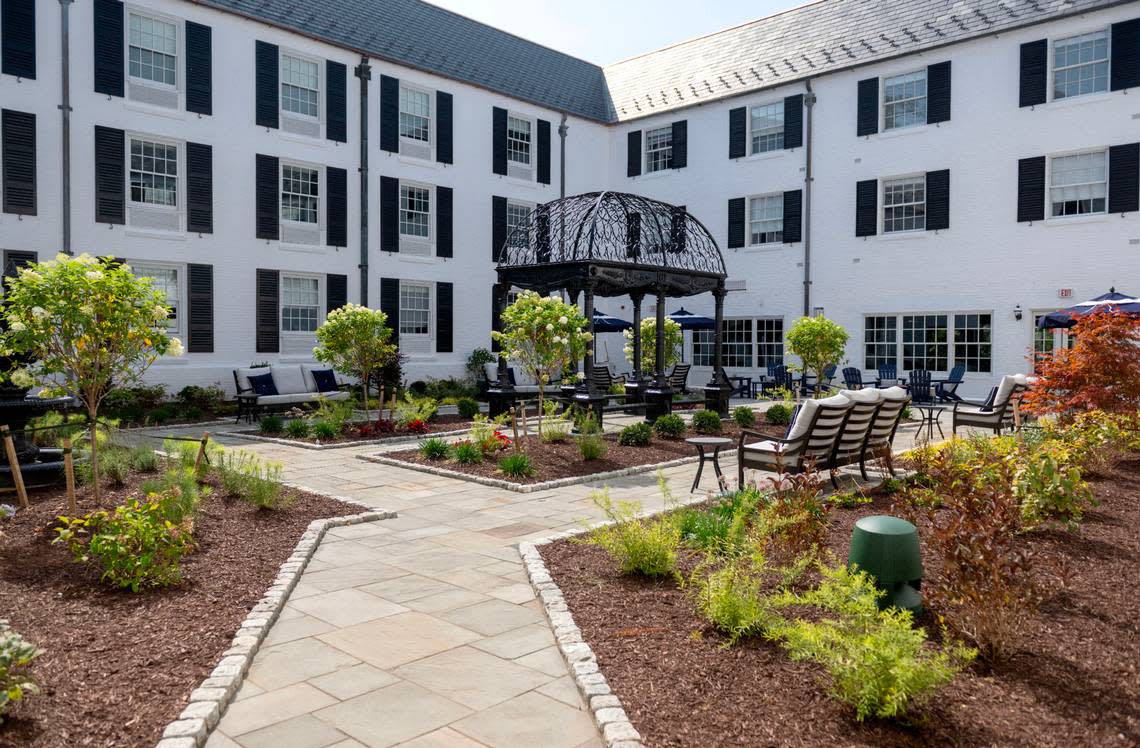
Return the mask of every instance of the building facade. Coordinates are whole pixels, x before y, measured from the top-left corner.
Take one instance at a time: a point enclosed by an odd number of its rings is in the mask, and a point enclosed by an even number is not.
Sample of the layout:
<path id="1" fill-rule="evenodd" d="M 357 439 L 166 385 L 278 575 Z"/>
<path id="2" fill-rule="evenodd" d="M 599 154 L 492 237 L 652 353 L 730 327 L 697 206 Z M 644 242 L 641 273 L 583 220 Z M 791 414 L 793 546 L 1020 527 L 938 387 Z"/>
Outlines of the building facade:
<path id="1" fill-rule="evenodd" d="M 981 394 L 1003 373 L 1027 370 L 1029 353 L 1064 342 L 1033 329 L 1035 315 L 1109 290 L 1140 285 L 1140 108 L 1131 92 L 1140 86 L 1140 2 L 1076 2 L 1054 10 L 1030 3 L 819 2 L 600 69 L 414 0 L 389 3 L 369 19 L 353 17 L 353 2 L 326 2 L 302 19 L 277 2 L 156 0 L 0 0 L 3 211 L 0 232 L 6 270 L 64 249 L 122 258 L 164 288 L 173 311 L 169 327 L 187 343 L 187 355 L 155 364 L 149 377 L 170 385 L 232 383 L 231 370 L 257 361 L 309 361 L 315 330 L 331 308 L 359 301 L 389 312 L 412 378 L 459 375 L 472 348 L 489 346 L 495 255 L 514 223 L 537 205 L 565 194 L 607 189 L 634 192 L 687 207 L 721 242 L 732 288 L 726 303 L 727 370 L 755 373 L 784 355 L 783 334 L 796 317 L 821 310 L 851 332 L 847 363 L 870 373 L 883 363 L 942 372 L 966 365 L 966 392 Z M 711 341 L 699 334 L 686 353 L 707 378 Z M 601 359 L 620 360 L 621 337 L 600 341 Z M 616 317 L 630 312 L 627 299 L 598 303 Z M 711 298 L 684 301 L 692 312 L 711 312 Z"/>

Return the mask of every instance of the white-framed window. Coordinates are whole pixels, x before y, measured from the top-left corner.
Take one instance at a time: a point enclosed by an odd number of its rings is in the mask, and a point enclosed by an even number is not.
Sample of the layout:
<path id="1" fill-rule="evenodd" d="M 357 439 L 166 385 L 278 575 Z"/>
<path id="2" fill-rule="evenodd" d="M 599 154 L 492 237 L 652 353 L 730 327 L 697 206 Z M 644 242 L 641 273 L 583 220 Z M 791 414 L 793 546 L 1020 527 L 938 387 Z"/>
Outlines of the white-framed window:
<path id="1" fill-rule="evenodd" d="M 312 276 L 281 275 L 281 331 L 286 332 L 312 333 L 316 331 L 320 321 L 320 297 L 319 278 Z"/>
<path id="2" fill-rule="evenodd" d="M 754 359 L 753 352 L 753 319 L 725 319 L 723 323 L 722 333 L 723 355 L 723 366 L 734 368 L 752 368 Z"/>
<path id="3" fill-rule="evenodd" d="M 883 233 L 891 233 L 926 230 L 926 191 L 925 174 L 891 179 L 886 179 L 882 181 L 883 197 Z"/>
<path id="4" fill-rule="evenodd" d="M 431 128 L 431 94 L 423 90 L 401 85 L 399 96 L 399 132 L 401 137 L 423 143 L 429 143 Z"/>
<path id="5" fill-rule="evenodd" d="M 402 282 L 400 286 L 399 309 L 399 336 L 430 336 L 432 315 L 431 300 L 431 285 L 424 283 Z"/>
<path id="6" fill-rule="evenodd" d="M 897 332 L 898 318 L 894 315 L 872 315 L 864 318 L 864 368 L 873 371 L 884 365 L 897 365 Z"/>
<path id="7" fill-rule="evenodd" d="M 1063 217 L 1086 214 L 1105 213 L 1107 208 L 1107 153 L 1103 150 L 1091 152 L 1051 157 L 1050 162 L 1050 216 Z"/>
<path id="8" fill-rule="evenodd" d="M 319 179 L 319 169 L 300 165 L 281 164 L 281 220 L 318 225 L 320 214 Z"/>
<path id="9" fill-rule="evenodd" d="M 136 277 L 143 278 L 149 278 L 153 287 L 164 294 L 166 306 L 171 310 L 164 325 L 159 326 L 174 334 L 180 333 L 181 328 L 182 291 L 180 267 L 165 265 L 155 265 L 144 263 L 131 263 L 132 270 Z"/>
<path id="10" fill-rule="evenodd" d="M 903 315 L 902 320 L 903 335 L 902 350 L 902 368 L 907 371 L 922 369 L 939 372 L 948 370 L 947 364 L 949 356 L 948 331 L 947 326 L 948 314 L 921 314 L 919 315 Z"/>
<path id="11" fill-rule="evenodd" d="M 1039 327 L 1040 321 L 1049 312 L 1040 312 L 1033 315 L 1033 365 L 1036 369 L 1038 359 L 1042 357 L 1051 355 L 1058 350 L 1072 347 L 1074 340 L 1067 330 L 1062 328 L 1054 329 L 1043 329 Z"/>
<path id="12" fill-rule="evenodd" d="M 756 154 L 784 149 L 784 101 L 779 101 L 770 104 L 753 107 L 750 113 L 750 131 L 751 153 Z"/>
<path id="13" fill-rule="evenodd" d="M 418 239 L 430 239 L 431 193 L 430 188 L 407 184 L 400 184 L 399 230 L 402 236 Z"/>
<path id="14" fill-rule="evenodd" d="M 645 131 L 645 154 L 646 172 L 651 173 L 672 168 L 673 158 L 673 148 L 672 125 Z"/>
<path id="15" fill-rule="evenodd" d="M 976 372 L 989 373 L 991 369 L 992 343 L 992 316 L 987 313 L 954 314 L 954 363 L 965 365 L 967 372 Z"/>
<path id="16" fill-rule="evenodd" d="M 178 82 L 178 29 L 175 23 L 131 11 L 128 20 L 128 74 L 132 78 L 165 86 L 175 87 Z"/>
<path id="17" fill-rule="evenodd" d="M 714 352 L 715 338 L 713 330 L 694 330 L 692 333 L 692 365 L 700 367 L 712 367 L 714 362 Z"/>
<path id="18" fill-rule="evenodd" d="M 508 241 L 512 242 L 512 246 L 526 246 L 529 240 L 527 236 L 521 235 L 515 236 L 515 229 L 521 225 L 525 225 L 528 217 L 533 209 L 532 205 L 520 202 L 508 201 L 506 207 L 506 228 Z"/>
<path id="19" fill-rule="evenodd" d="M 1053 44 L 1052 72 L 1053 78 L 1053 99 L 1061 99 L 1107 91 L 1109 74 L 1109 37 L 1107 29 L 1055 40 Z"/>
<path id="20" fill-rule="evenodd" d="M 288 54 L 281 54 L 281 108 L 284 112 L 314 119 L 319 118 L 320 110 L 319 79 L 319 62 Z"/>
<path id="21" fill-rule="evenodd" d="M 783 193 L 767 195 L 749 198 L 749 207 L 750 245 L 761 245 L 779 243 L 783 241 Z"/>
<path id="22" fill-rule="evenodd" d="M 784 357 L 784 334 L 782 318 L 761 318 L 756 320 L 756 338 L 757 366 L 762 368 L 772 364 L 782 364 Z"/>
<path id="23" fill-rule="evenodd" d="M 128 168 L 128 178 L 130 186 L 130 201 L 135 204 L 168 208 L 177 208 L 179 203 L 179 146 L 172 143 L 130 136 L 130 156 Z"/>
<path id="24" fill-rule="evenodd" d="M 888 130 L 927 124 L 927 71 L 923 70 L 885 78 L 883 82 L 883 102 L 884 130 Z"/>
<path id="25" fill-rule="evenodd" d="M 507 121 L 507 160 L 528 167 L 531 163 L 532 123 L 530 119 L 511 114 Z"/>

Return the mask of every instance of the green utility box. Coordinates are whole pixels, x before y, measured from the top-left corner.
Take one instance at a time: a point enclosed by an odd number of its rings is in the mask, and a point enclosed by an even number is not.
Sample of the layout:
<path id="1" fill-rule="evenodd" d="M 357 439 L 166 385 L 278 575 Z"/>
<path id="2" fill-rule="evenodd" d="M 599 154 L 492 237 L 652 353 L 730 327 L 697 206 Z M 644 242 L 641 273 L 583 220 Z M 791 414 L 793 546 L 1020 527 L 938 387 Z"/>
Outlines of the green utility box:
<path id="1" fill-rule="evenodd" d="M 857 521 L 851 539 L 848 562 L 869 573 L 886 593 L 880 600 L 880 607 L 892 606 L 908 610 L 917 616 L 922 610 L 920 590 L 922 574 L 922 565 L 916 528 L 913 524 L 900 518 L 882 515 L 863 517 Z"/>

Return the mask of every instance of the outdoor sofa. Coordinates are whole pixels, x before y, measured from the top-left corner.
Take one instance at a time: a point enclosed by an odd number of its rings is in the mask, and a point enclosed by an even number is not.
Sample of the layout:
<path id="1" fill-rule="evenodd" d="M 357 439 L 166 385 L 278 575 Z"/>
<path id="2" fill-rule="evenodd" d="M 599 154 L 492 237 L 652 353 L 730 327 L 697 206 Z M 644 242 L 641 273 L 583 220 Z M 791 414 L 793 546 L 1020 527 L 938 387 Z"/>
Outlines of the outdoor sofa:
<path id="1" fill-rule="evenodd" d="M 244 418 L 251 422 L 263 412 L 270 410 L 283 410 L 304 404 L 315 403 L 322 400 L 336 401 L 349 399 L 352 395 L 344 389 L 346 385 L 335 378 L 335 372 L 325 364 L 275 364 L 268 367 L 240 368 L 233 370 L 238 403 L 238 421 Z"/>

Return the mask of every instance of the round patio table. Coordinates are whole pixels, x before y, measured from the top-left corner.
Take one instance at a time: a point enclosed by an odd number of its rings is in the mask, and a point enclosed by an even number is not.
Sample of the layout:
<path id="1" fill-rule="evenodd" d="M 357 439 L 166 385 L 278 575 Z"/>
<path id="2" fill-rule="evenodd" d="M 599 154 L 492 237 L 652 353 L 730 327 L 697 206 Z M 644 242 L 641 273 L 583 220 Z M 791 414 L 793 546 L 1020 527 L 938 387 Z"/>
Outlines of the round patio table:
<path id="1" fill-rule="evenodd" d="M 699 460 L 698 469 L 691 489 L 691 493 L 697 490 L 702 473 L 704 464 L 708 461 L 712 462 L 715 473 L 718 479 L 718 486 L 723 476 L 718 460 L 720 450 L 726 446 L 732 444 L 734 440 L 724 437 L 705 436 L 689 438 L 684 441 L 695 446 L 698 452 Z M 712 451 L 711 455 L 705 451 L 711 447 Z"/>
<path id="2" fill-rule="evenodd" d="M 941 413 L 948 409 L 946 406 L 938 403 L 915 403 L 912 401 L 911 406 L 919 410 L 922 416 L 917 434 L 921 435 L 923 428 L 927 428 L 927 442 L 932 441 L 934 428 L 937 426 L 941 437 L 945 438 L 939 420 Z"/>

